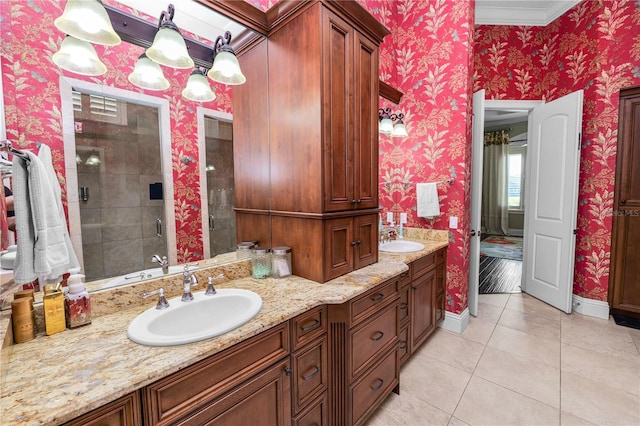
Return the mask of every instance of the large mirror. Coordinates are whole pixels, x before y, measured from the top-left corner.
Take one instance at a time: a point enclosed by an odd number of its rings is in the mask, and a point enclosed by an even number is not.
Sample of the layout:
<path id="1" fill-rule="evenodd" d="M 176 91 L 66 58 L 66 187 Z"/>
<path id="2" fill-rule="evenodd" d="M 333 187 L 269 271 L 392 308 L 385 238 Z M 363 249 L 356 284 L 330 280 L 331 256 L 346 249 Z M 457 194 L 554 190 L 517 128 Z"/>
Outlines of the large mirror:
<path id="1" fill-rule="evenodd" d="M 124 42 L 114 47 L 95 46 L 98 55 L 107 68 L 107 73 L 99 77 L 86 77 L 60 70 L 50 59 L 64 37 L 53 25 L 54 19 L 62 14 L 65 2 L 34 0 L 9 9 L 3 4 L 3 47 L 2 64 L 7 138 L 20 148 L 37 152 L 36 141 L 48 145 L 51 149 L 69 219 L 72 240 L 88 278 L 90 289 L 102 289 L 106 281 L 159 266 L 151 261 L 152 254 L 167 256 L 172 266 L 215 258 L 225 263 L 236 257 L 225 253 L 233 250 L 235 237 L 233 211 L 233 173 L 231 121 L 233 117 L 230 87 L 209 81 L 217 96 L 214 101 L 200 104 L 185 99 L 180 95 L 192 70 L 162 69 L 171 86 L 164 92 L 145 91 L 134 86 L 126 79 L 144 48 Z M 235 35 L 246 34 L 245 27 L 193 0 L 167 0 L 166 4 L 155 0 L 104 0 L 104 4 L 157 24 L 157 18 L 170 2 L 175 5 L 174 21 L 184 35 L 208 45 L 227 30 Z M 113 107 L 118 110 L 114 119 L 90 113 Z M 10 186 L 10 178 L 5 176 L 4 183 Z"/>

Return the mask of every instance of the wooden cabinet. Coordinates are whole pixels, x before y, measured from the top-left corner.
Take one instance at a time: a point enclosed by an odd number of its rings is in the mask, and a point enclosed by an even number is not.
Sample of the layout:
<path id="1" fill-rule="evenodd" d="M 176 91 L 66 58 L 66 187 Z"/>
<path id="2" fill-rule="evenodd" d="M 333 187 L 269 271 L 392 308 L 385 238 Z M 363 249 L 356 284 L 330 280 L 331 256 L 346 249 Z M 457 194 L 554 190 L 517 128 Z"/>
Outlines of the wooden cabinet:
<path id="1" fill-rule="evenodd" d="M 183 423 L 203 424 L 213 419 L 219 419 L 223 423 L 243 419 L 243 424 L 268 424 L 263 421 L 275 421 L 271 424 L 284 424 L 290 422 L 291 410 L 290 379 L 284 376 L 290 368 L 290 345 L 289 324 L 286 322 L 250 339 L 157 381 L 143 389 L 143 402 L 146 425 L 157 425 Z M 238 411 L 233 404 L 245 406 L 244 410 Z M 247 406 L 248 401 L 252 401 L 251 407 Z"/>
<path id="2" fill-rule="evenodd" d="M 397 308 L 399 297 L 398 286 L 399 282 L 397 278 L 381 284 L 353 300 L 341 305 L 329 305 L 330 376 L 329 380 L 330 410 L 330 425 L 346 425 L 363 424 L 392 390 L 397 389 L 399 378 L 398 349 L 398 319 Z"/>
<path id="3" fill-rule="evenodd" d="M 307 424 L 328 425 L 327 389 L 328 385 L 328 359 L 327 320 L 326 305 L 313 309 L 291 320 L 292 332 L 292 345 L 294 349 L 292 356 L 292 414 L 294 424 Z"/>
<path id="4" fill-rule="evenodd" d="M 258 197 L 259 202 L 266 193 L 269 197 L 267 212 L 270 222 L 266 221 L 264 203 L 247 202 L 238 206 L 237 236 L 246 239 L 251 235 L 262 235 L 265 226 L 271 226 L 271 244 L 291 246 L 293 274 L 319 282 L 324 282 L 377 261 L 378 163 L 377 111 L 378 107 L 378 46 L 388 31 L 356 2 L 326 1 L 312 1 L 275 25 L 267 38 L 268 108 L 262 111 L 248 109 L 240 123 L 251 122 L 253 113 L 268 117 L 268 155 L 262 155 L 263 164 L 255 164 L 256 170 L 261 171 L 268 164 L 270 188 Z M 245 159 L 239 155 L 237 160 L 246 176 L 237 178 L 236 185 L 259 186 L 250 171 L 258 156 L 250 151 Z M 234 133 L 235 142 L 249 150 L 255 142 L 258 152 L 263 152 L 264 141 L 253 141 L 254 136 L 245 130 L 246 137 Z M 250 96 L 250 90 L 241 89 L 246 96 Z M 249 215 L 262 215 L 253 221 Z M 238 194 L 248 193 L 244 187 Z M 248 67 L 253 57 L 246 59 Z M 241 57 L 243 69 L 246 61 Z"/>
<path id="5" fill-rule="evenodd" d="M 138 426 L 142 425 L 140 394 L 136 391 L 77 418 L 66 423 L 65 426 Z"/>
<path id="6" fill-rule="evenodd" d="M 618 149 L 616 169 L 612 242 L 611 251 L 611 269 L 609 281 L 609 302 L 612 313 L 640 317 L 640 253 L 640 86 L 620 91 L 619 127 L 618 132 Z"/>

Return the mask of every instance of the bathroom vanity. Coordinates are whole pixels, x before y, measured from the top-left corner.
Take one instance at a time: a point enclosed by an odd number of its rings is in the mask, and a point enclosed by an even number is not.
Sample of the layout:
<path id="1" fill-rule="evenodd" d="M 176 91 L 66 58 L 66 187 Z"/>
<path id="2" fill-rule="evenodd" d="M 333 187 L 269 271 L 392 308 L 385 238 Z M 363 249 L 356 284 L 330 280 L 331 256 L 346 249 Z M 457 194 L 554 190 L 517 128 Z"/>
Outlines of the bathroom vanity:
<path id="1" fill-rule="evenodd" d="M 52 336 L 39 336 L 35 341 L 3 348 L 2 398 L 0 402 L 4 420 L 19 424 L 201 424 L 209 422 L 224 424 L 296 424 L 341 425 L 362 424 L 392 391 L 398 391 L 400 364 L 407 359 L 407 348 L 414 350 L 426 340 L 437 324 L 441 300 L 438 270 L 444 271 L 447 240 L 425 242 L 425 249 L 420 252 L 390 255 L 382 253 L 380 262 L 323 284 L 297 277 L 256 280 L 247 276 L 223 283 L 220 288 L 246 288 L 263 297 L 263 310 L 252 320 L 237 329 L 212 339 L 181 346 L 153 347 L 139 345 L 126 338 L 126 329 L 131 320 L 155 303 L 148 300 L 137 306 L 130 305 L 120 311 L 94 318 L 91 325 Z M 181 290 L 179 283 L 165 284 L 176 296 Z M 198 270 L 200 281 L 214 270 Z M 123 289 L 114 289 L 110 292 L 123 294 Z"/>

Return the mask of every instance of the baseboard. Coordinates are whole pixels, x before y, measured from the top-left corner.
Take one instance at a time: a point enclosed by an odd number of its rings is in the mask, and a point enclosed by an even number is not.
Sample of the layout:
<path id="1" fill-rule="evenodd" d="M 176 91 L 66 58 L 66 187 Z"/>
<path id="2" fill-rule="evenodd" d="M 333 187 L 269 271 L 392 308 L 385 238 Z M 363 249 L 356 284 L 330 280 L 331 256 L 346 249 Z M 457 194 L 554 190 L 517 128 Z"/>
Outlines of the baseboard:
<path id="1" fill-rule="evenodd" d="M 521 229 L 509 229 L 508 231 L 508 235 L 510 236 L 523 237 L 523 230 Z"/>
<path id="2" fill-rule="evenodd" d="M 465 330 L 469 323 L 469 311 L 466 307 L 463 313 L 457 314 L 450 312 L 445 312 L 445 319 L 438 327 L 460 334 Z"/>
<path id="3" fill-rule="evenodd" d="M 572 306 L 573 311 L 579 313 L 583 315 L 594 317 L 602 319 L 609 319 L 609 306 L 607 302 L 595 300 L 573 295 L 573 299 Z"/>

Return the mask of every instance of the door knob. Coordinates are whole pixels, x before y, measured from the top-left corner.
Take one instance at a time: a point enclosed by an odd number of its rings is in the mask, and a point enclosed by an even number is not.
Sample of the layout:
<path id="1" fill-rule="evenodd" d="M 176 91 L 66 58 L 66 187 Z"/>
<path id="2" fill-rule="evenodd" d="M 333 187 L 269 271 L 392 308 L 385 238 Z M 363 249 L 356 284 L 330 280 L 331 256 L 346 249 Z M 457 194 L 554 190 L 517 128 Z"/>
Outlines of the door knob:
<path id="1" fill-rule="evenodd" d="M 472 237 L 476 235 L 476 231 L 475 230 L 471 230 L 471 235 Z"/>

